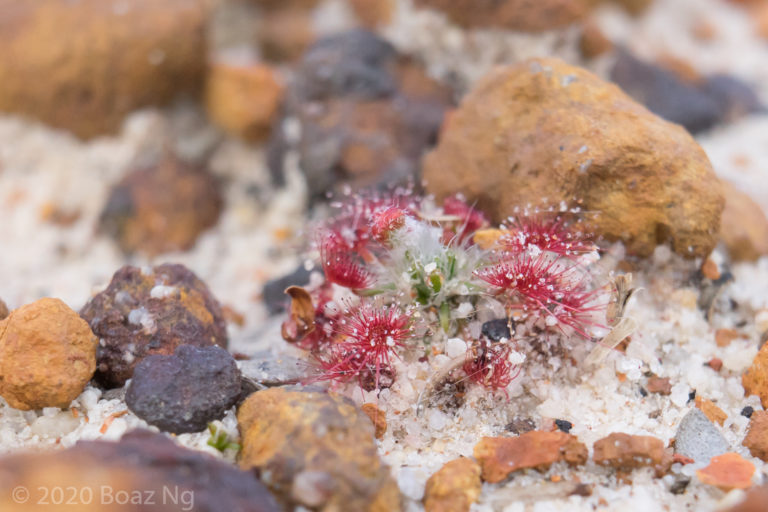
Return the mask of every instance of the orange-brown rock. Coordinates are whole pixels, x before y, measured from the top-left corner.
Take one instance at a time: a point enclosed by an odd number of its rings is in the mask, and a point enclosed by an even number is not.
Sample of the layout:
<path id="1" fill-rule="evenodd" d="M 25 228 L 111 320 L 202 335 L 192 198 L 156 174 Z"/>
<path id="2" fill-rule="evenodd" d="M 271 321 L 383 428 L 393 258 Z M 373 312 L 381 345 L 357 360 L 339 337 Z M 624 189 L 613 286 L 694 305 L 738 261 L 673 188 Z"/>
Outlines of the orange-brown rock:
<path id="1" fill-rule="evenodd" d="M 241 468 L 258 470 L 266 484 L 288 504 L 322 510 L 397 511 L 401 508 L 399 490 L 388 469 L 379 459 L 373 435 L 374 428 L 369 418 L 349 400 L 340 396 L 314 392 L 291 391 L 281 388 L 273 388 L 253 393 L 240 407 L 237 415 L 242 441 L 242 449 L 239 462 Z"/>
<path id="2" fill-rule="evenodd" d="M 718 347 L 726 347 L 731 344 L 733 340 L 744 337 L 742 333 L 735 329 L 725 328 L 720 328 L 715 331 L 715 340 Z"/>
<path id="3" fill-rule="evenodd" d="M 736 261 L 753 261 L 764 255 L 768 255 L 768 221 L 761 207 L 745 193 L 737 189 L 730 183 L 723 181 L 722 186 L 725 199 L 725 208 L 722 215 L 720 234 L 720 238 L 725 244 L 732 259 Z"/>
<path id="4" fill-rule="evenodd" d="M 646 384 L 646 388 L 648 392 L 653 393 L 657 393 L 663 395 L 669 395 L 671 392 L 671 384 L 669 378 L 662 378 L 654 376 L 649 378 Z"/>
<path id="5" fill-rule="evenodd" d="M 672 463 L 672 454 L 660 439 L 650 436 L 631 435 L 623 433 L 614 433 L 595 442 L 593 448 L 593 458 L 596 464 L 610 466 L 617 469 L 627 471 L 641 467 L 653 467 L 658 477 L 665 474 Z"/>
<path id="6" fill-rule="evenodd" d="M 311 13 L 299 8 L 288 7 L 283 9 L 272 10 L 264 13 L 260 21 L 257 37 L 262 53 L 267 60 L 274 61 L 292 61 L 298 59 L 304 52 L 317 38 L 313 25 Z"/>
<path id="7" fill-rule="evenodd" d="M 609 52 L 613 49 L 613 44 L 611 40 L 607 38 L 600 28 L 596 21 L 592 19 L 587 19 L 583 25 L 581 35 L 579 41 L 579 48 L 582 55 L 586 58 L 594 58 L 605 54 Z"/>
<path id="8" fill-rule="evenodd" d="M 4 319 L 8 316 L 10 312 L 7 306 L 4 301 L 0 298 L 0 320 Z"/>
<path id="9" fill-rule="evenodd" d="M 54 407 L 66 408 L 83 390 L 95 372 L 97 340 L 87 323 L 59 299 L 43 298 L 13 311 L 0 324 L 0 394 L 11 407 L 26 410 Z"/>
<path id="10" fill-rule="evenodd" d="M 373 403 L 366 403 L 361 406 L 362 411 L 369 417 L 375 428 L 375 437 L 380 440 L 387 431 L 387 426 L 386 413 L 380 409 Z"/>
<path id="11" fill-rule="evenodd" d="M 756 12 L 756 16 L 757 32 L 760 37 L 768 41 L 768 3 L 759 8 Z"/>
<path id="12" fill-rule="evenodd" d="M 256 475 L 243 471 L 220 459 L 201 452 L 180 447 L 165 435 L 144 430 L 134 430 L 124 435 L 119 442 L 95 441 L 80 441 L 70 449 L 17 453 L 0 458 L 0 509 L 4 512 L 32 512 L 48 509 L 55 511 L 75 510 L 79 512 L 204 512 L 215 510 L 231 512 L 275 512 L 282 510 Z M 28 492 L 16 490 L 22 488 Z"/>
<path id="13" fill-rule="evenodd" d="M 122 250 L 127 253 L 140 252 L 152 256 L 166 252 L 191 249 L 200 234 L 217 223 L 223 204 L 218 180 L 204 169 L 192 166 L 172 157 L 165 157 L 158 164 L 132 170 L 117 184 L 113 187 L 100 219 L 100 229 L 113 237 Z"/>
<path id="14" fill-rule="evenodd" d="M 708 258 L 701 264 L 700 270 L 703 276 L 708 279 L 712 281 L 716 281 L 721 277 L 721 273 L 719 268 L 716 262 L 712 258 Z"/>
<path id="15" fill-rule="evenodd" d="M 202 84 L 205 65 L 205 47 L 204 26 L 208 10 L 203 0 L 136 0 L 119 4 L 97 0 L 40 0 L 33 2 L 18 2 L 14 0 L 0 0 L 0 99 L 0 110 L 36 119 L 55 127 L 69 130 L 84 138 L 117 131 L 125 115 L 140 107 L 165 103 L 182 91 L 196 92 Z"/>
<path id="16" fill-rule="evenodd" d="M 350 0 L 350 4 L 356 16 L 362 25 L 366 27 L 372 28 L 389 23 L 391 21 L 395 7 L 395 0 Z"/>
<path id="17" fill-rule="evenodd" d="M 768 463 L 768 411 L 754 411 L 751 416 L 747 434 L 744 439 L 742 444 L 749 449 L 751 455 Z"/>
<path id="18" fill-rule="evenodd" d="M 284 85 L 276 70 L 268 66 L 259 64 L 236 64 L 219 60 L 211 63 L 206 83 L 206 107 L 209 116 L 217 125 L 230 134 L 249 141 L 258 141 L 263 139 L 269 134 L 269 129 L 276 117 L 282 100 Z"/>
<path id="19" fill-rule="evenodd" d="M 481 468 L 476 462 L 468 458 L 460 458 L 448 462 L 428 479 L 423 500 L 426 512 L 469 512 L 472 503 L 476 501 L 480 494 L 482 486 L 481 477 Z"/>
<path id="20" fill-rule="evenodd" d="M 517 437 L 483 437 L 479 443 L 474 447 L 474 456 L 480 464 L 482 469 L 482 477 L 484 481 L 493 483 L 502 481 L 511 473 L 517 470 L 531 468 L 544 470 L 556 462 L 564 460 L 571 465 L 580 465 L 586 462 L 588 454 L 586 447 L 575 436 L 559 431 L 550 432 L 540 431 L 529 431 Z"/>
<path id="21" fill-rule="evenodd" d="M 695 406 L 705 414 L 709 420 L 722 426 L 727 418 L 727 414 L 712 401 L 697 395 L 694 400 Z"/>
<path id="22" fill-rule="evenodd" d="M 580 68 L 549 58 L 529 60 L 515 66 L 498 69 L 481 80 L 445 122 L 437 148 L 425 157 L 424 173 L 427 189 L 440 200 L 459 191 L 498 222 L 513 214 L 515 207 L 546 199 L 552 203 L 577 201 L 585 210 L 599 213 L 591 220 L 597 233 L 609 240 L 622 240 L 631 254 L 649 256 L 658 244 L 669 243 L 675 252 L 687 257 L 706 256 L 714 246 L 724 202 L 719 185 L 706 154 L 682 127 L 662 120 L 627 96 L 617 87 Z"/>
<path id="23" fill-rule="evenodd" d="M 745 396 L 754 395 L 758 395 L 764 408 L 768 408 L 768 343 L 765 342 L 753 360 L 752 364 L 742 376 L 742 382 L 745 392 Z"/>
<path id="24" fill-rule="evenodd" d="M 695 472 L 699 479 L 703 483 L 717 487 L 724 491 L 729 491 L 735 489 L 746 489 L 752 485 L 751 479 L 756 467 L 750 462 L 742 458 L 739 454 L 730 452 L 712 458 L 708 466 Z"/>
<path id="25" fill-rule="evenodd" d="M 454 23 L 463 27 L 495 27 L 530 32 L 538 32 L 562 27 L 578 21 L 589 11 L 588 0 L 429 0 L 415 0 L 415 6 L 435 9 L 444 13 Z"/>

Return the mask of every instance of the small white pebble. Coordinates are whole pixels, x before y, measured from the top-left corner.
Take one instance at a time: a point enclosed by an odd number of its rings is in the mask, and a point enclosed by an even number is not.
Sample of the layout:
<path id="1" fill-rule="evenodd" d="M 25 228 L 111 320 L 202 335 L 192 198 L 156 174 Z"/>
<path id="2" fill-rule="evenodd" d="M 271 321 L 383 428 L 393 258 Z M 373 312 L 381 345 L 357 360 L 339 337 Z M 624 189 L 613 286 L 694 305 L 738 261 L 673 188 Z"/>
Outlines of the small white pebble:
<path id="1" fill-rule="evenodd" d="M 462 339 L 458 338 L 451 338 L 446 341 L 445 347 L 445 351 L 446 355 L 452 359 L 460 356 L 466 354 L 467 349 L 467 345 Z"/>

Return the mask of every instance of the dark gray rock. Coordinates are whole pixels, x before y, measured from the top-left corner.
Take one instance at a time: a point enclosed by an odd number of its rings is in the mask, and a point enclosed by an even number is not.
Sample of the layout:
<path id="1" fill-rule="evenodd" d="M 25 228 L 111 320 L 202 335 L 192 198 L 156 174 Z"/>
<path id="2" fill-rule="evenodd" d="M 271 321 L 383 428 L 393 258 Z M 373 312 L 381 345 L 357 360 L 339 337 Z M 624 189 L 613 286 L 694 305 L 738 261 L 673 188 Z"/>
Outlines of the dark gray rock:
<path id="1" fill-rule="evenodd" d="M 110 483 L 111 493 L 143 498 L 140 505 L 89 507 L 51 507 L 51 510 L 128 510 L 147 512 L 187 511 L 192 512 L 276 512 L 284 510 L 252 471 L 244 471 L 229 463 L 207 454 L 177 446 L 168 436 L 146 430 L 135 430 L 125 434 L 119 442 L 97 441 L 80 441 L 70 449 L 35 453 L 26 452 L 0 458 L 0 492 L 19 486 L 36 489 L 53 481 L 65 488 L 84 485 L 85 474 L 98 475 L 95 482 Z M 102 490 L 95 485 L 94 495 Z"/>
<path id="2" fill-rule="evenodd" d="M 218 347 L 206 347 L 200 348 L 188 345 L 180 345 L 173 355 L 154 355 L 146 357 L 136 368 L 125 397 L 129 409 L 142 419 L 164 431 L 175 433 L 197 432 L 205 429 L 209 422 L 221 418 L 237 401 L 241 392 L 241 377 L 235 361 L 227 351 Z"/>
<path id="3" fill-rule="evenodd" d="M 490 341 L 497 342 L 505 339 L 510 340 L 512 335 L 509 326 L 508 320 L 505 318 L 501 318 L 488 321 L 483 324 L 481 330 L 482 335 L 486 336 Z"/>
<path id="4" fill-rule="evenodd" d="M 670 121 L 681 125 L 694 134 L 711 128 L 720 123 L 730 122 L 750 113 L 764 112 L 765 108 L 749 85 L 733 77 L 725 75 L 712 75 L 695 82 L 685 80 L 673 72 L 656 65 L 636 58 L 625 50 L 619 50 L 615 64 L 611 71 L 611 79 L 631 96 L 656 114 Z"/>

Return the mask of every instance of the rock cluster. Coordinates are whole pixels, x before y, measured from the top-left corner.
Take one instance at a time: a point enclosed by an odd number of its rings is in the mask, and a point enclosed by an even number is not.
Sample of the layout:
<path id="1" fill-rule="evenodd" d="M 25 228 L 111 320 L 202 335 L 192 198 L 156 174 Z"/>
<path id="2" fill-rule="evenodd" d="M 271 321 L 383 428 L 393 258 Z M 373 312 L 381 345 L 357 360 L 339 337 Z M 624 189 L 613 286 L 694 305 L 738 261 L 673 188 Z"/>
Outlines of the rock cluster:
<path id="1" fill-rule="evenodd" d="M 49 490 L 49 503 L 53 503 L 50 493 L 52 489 L 77 489 L 76 495 L 67 494 L 66 499 L 71 501 L 73 510 L 92 512 L 139 510 L 181 510 L 193 512 L 277 512 L 281 509 L 265 487 L 252 473 L 243 471 L 209 455 L 179 447 L 166 436 L 146 431 L 139 430 L 126 433 L 119 442 L 81 441 L 68 450 L 33 453 L 23 453 L 0 458 L 0 510 L 7 512 L 25 512 L 38 509 L 40 500 L 44 498 L 41 488 Z M 20 487 L 30 490 L 29 502 L 25 503 L 11 492 Z M 143 504 L 135 508 L 131 505 L 117 505 L 118 492 L 124 502 Z"/>
<path id="2" fill-rule="evenodd" d="M 157 354 L 170 355 L 182 344 L 204 347 L 216 345 L 227 347 L 226 326 L 220 305 L 208 288 L 198 277 L 184 266 L 175 264 L 164 264 L 151 268 L 141 268 L 126 266 L 117 271 L 106 289 L 95 296 L 83 307 L 80 314 L 90 325 L 99 340 L 97 356 L 98 364 L 95 379 L 107 387 L 120 387 L 131 377 L 137 364 L 148 355 Z"/>
<path id="3" fill-rule="evenodd" d="M 687 257 L 706 256 L 714 247 L 724 204 L 720 185 L 704 152 L 683 128 L 658 118 L 614 86 L 588 72 L 553 58 L 531 60 L 494 71 L 479 82 L 445 123 L 438 146 L 425 157 L 424 176 L 428 189 L 440 200 L 460 191 L 496 221 L 501 221 L 535 198 L 547 197 L 551 204 L 577 206 L 597 214 L 589 219 L 597 233 L 609 240 L 622 240 L 630 253 L 648 257 L 658 244 L 669 243 L 675 252 Z"/>
<path id="4" fill-rule="evenodd" d="M 66 408 L 83 390 L 95 372 L 97 340 L 87 323 L 59 299 L 44 298 L 12 311 L 8 317 L 0 322 L 0 395 L 14 408 L 25 410 L 53 407 Z"/>
<path id="5" fill-rule="evenodd" d="M 192 247 L 200 234 L 216 224 L 223 206 L 223 200 L 218 180 L 204 169 L 189 165 L 173 157 L 165 157 L 155 165 L 131 170 L 122 180 L 113 187 L 100 218 L 100 229 L 112 237 L 125 253 L 141 252 L 151 256 L 172 251 L 187 250 Z"/>
<path id="6" fill-rule="evenodd" d="M 422 154 L 434 142 L 445 111 L 451 104 L 451 94 L 447 89 L 430 79 L 417 63 L 398 54 L 394 47 L 371 32 L 355 30 L 320 40 L 308 50 L 299 66 L 287 99 L 287 114 L 299 120 L 300 134 L 292 134 L 282 130 L 277 131 L 270 143 L 270 166 L 276 178 L 282 180 L 285 152 L 293 146 L 298 150 L 301 168 L 306 176 L 312 196 L 321 196 L 340 181 L 350 181 L 356 188 L 414 180 Z"/>
<path id="7" fill-rule="evenodd" d="M 125 396 L 126 405 L 134 414 L 164 431 L 175 433 L 196 432 L 204 430 L 209 422 L 220 418 L 235 404 L 241 393 L 240 373 L 232 356 L 225 350 L 219 347 L 197 347 L 181 344 L 172 355 L 151 355 L 146 357 L 136 366 Z"/>
<path id="8" fill-rule="evenodd" d="M 240 468 L 259 470 L 266 484 L 287 504 L 323 510 L 400 511 L 400 495 L 397 485 L 390 475 L 387 467 L 379 460 L 373 435 L 374 428 L 369 418 L 349 400 L 339 396 L 313 392 L 291 391 L 280 387 L 254 393 L 238 408 L 238 420 L 242 441 Z"/>
<path id="9" fill-rule="evenodd" d="M 202 84 L 205 66 L 206 46 L 204 28 L 208 8 L 203 0 L 171 0 L 167 1 L 137 0 L 118 5 L 100 0 L 44 0 L 20 3 L 13 0 L 1 0 L 0 5 L 0 104 L 0 111 L 15 113 L 42 121 L 54 127 L 66 129 L 84 138 L 115 132 L 127 114 L 141 107 L 165 103 L 182 91 L 197 92 Z"/>

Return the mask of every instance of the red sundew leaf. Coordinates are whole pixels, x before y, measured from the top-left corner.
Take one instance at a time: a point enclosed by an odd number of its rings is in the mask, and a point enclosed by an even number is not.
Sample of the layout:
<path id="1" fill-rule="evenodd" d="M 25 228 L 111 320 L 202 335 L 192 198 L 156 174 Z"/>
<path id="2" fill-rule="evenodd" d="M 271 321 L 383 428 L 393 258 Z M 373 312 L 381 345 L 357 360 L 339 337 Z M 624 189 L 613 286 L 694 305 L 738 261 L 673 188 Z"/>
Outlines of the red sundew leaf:
<path id="1" fill-rule="evenodd" d="M 443 212 L 447 215 L 457 216 L 460 219 L 454 233 L 454 231 L 447 228 L 443 238 L 447 241 L 455 236 L 460 241 L 467 239 L 471 239 L 471 235 L 478 230 L 486 227 L 490 225 L 489 221 L 481 211 L 469 205 L 460 196 L 456 195 L 447 197 L 443 202 Z"/>
<path id="2" fill-rule="evenodd" d="M 569 326 L 582 337 L 589 338 L 588 327 L 599 326 L 593 319 L 594 313 L 604 309 L 607 305 L 594 303 L 600 290 L 588 290 L 585 279 L 579 276 L 580 267 L 562 263 L 566 261 L 546 253 L 541 253 L 536 256 L 525 254 L 513 256 L 475 273 L 479 278 L 504 292 L 513 301 L 524 308 L 536 312 L 544 318 L 553 318 L 560 327 Z"/>
<path id="3" fill-rule="evenodd" d="M 573 229 L 573 225 L 566 222 L 562 216 L 555 216 L 539 214 L 516 217 L 508 228 L 510 233 L 501 239 L 500 244 L 504 250 L 514 253 L 524 252 L 533 246 L 545 251 L 568 257 L 589 252 L 595 249 L 595 245 L 590 241 L 590 237 L 587 233 Z"/>
<path id="4" fill-rule="evenodd" d="M 316 355 L 320 372 L 316 380 L 330 380 L 338 382 L 347 382 L 357 379 L 362 388 L 365 377 L 373 376 L 376 389 L 380 389 L 381 379 L 384 375 L 393 376 L 391 363 L 393 358 L 397 357 L 397 351 L 405 346 L 405 342 L 411 337 L 410 317 L 395 307 L 375 307 L 368 304 L 364 304 L 349 312 L 343 320 L 337 322 L 336 326 L 340 341 L 331 345 L 325 353 Z"/>
<path id="5" fill-rule="evenodd" d="M 405 223 L 406 213 L 402 210 L 396 207 L 389 207 L 380 211 L 373 216 L 372 223 L 370 230 L 373 239 L 380 243 L 386 243 L 393 232 L 403 227 Z"/>
<path id="6" fill-rule="evenodd" d="M 511 349 L 509 344 L 491 343 L 482 340 L 476 355 L 468 351 L 468 357 L 462 368 L 469 380 L 492 390 L 504 389 L 517 377 L 520 369 L 509 360 Z M 519 370 L 513 373 L 515 369 Z"/>
<path id="7" fill-rule="evenodd" d="M 399 210 L 409 216 L 415 216 L 418 208 L 419 199 L 408 190 L 396 190 L 391 192 L 380 195 L 373 193 L 355 195 L 345 202 L 337 204 L 340 209 L 340 213 L 328 222 L 327 229 L 334 231 L 340 235 L 349 249 L 358 254 L 365 259 L 369 259 L 372 242 L 378 242 L 371 230 L 376 223 L 377 218 L 384 212 L 391 209 Z"/>
<path id="8" fill-rule="evenodd" d="M 327 281 L 334 283 L 353 290 L 360 290 L 369 288 L 374 282 L 374 275 L 362 265 L 337 232 L 327 231 L 321 235 L 319 244 L 321 264 Z"/>

